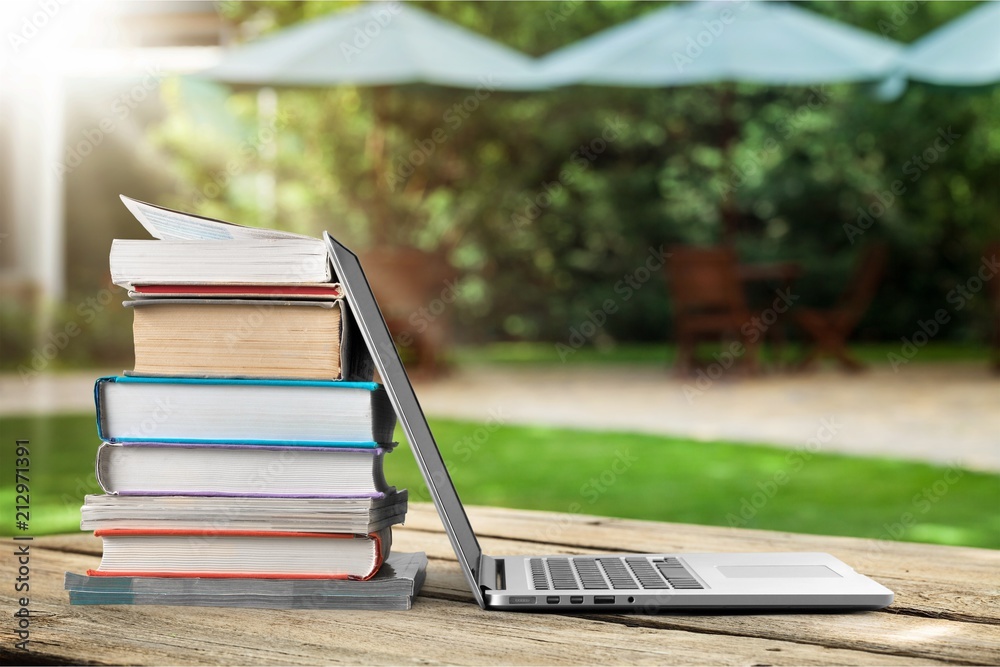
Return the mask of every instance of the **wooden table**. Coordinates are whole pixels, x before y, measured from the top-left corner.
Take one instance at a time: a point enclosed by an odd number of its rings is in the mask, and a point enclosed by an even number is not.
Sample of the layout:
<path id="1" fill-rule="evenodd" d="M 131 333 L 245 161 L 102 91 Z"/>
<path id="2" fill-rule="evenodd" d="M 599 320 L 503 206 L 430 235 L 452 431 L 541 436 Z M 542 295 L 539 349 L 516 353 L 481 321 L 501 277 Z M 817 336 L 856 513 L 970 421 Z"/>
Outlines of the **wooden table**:
<path id="1" fill-rule="evenodd" d="M 632 664 L 802 665 L 807 664 L 999 664 L 1000 656 L 1000 551 L 623 520 L 492 508 L 470 508 L 470 517 L 490 555 L 542 553 L 641 551 L 828 551 L 896 592 L 895 604 L 883 611 L 830 614 L 682 614 L 641 615 L 611 614 L 572 615 L 487 612 L 474 605 L 432 505 L 412 504 L 406 527 L 395 532 L 394 549 L 427 551 L 430 561 L 426 586 L 409 613 L 240 610 L 170 607 L 70 607 L 62 587 L 63 573 L 97 566 L 100 540 L 84 534 L 38 538 L 31 543 L 31 656 L 13 650 L 12 626 L 14 563 L 8 538 L 0 560 L 2 609 L 0 663 L 203 664 Z"/>

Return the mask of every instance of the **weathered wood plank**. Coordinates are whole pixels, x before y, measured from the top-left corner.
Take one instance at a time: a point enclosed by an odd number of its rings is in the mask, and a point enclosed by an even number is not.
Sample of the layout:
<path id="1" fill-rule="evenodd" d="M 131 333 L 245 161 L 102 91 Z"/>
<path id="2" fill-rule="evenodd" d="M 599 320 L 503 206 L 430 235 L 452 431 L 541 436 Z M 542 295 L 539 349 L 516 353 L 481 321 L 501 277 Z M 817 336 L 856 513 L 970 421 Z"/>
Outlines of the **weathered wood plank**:
<path id="1" fill-rule="evenodd" d="M 513 542 L 488 546 L 490 554 L 585 553 L 632 551 L 668 552 L 799 551 L 822 551 L 831 553 L 896 592 L 896 600 L 886 613 L 902 613 L 994 624 L 1000 623 L 1000 551 L 896 542 L 880 543 L 874 551 L 868 540 L 682 524 L 675 524 L 495 508 L 473 507 L 468 511 L 473 524 L 484 543 L 492 536 L 513 538 Z M 434 506 L 414 503 L 408 516 L 407 527 L 434 532 L 442 531 Z M 556 538 L 550 545 L 539 539 L 553 525 L 560 527 Z"/>
<path id="2" fill-rule="evenodd" d="M 962 664 L 1000 664 L 999 553 L 991 551 L 888 542 L 875 549 L 862 540 L 486 508 L 468 508 L 484 546 L 491 554 L 558 553 L 609 551 L 829 551 L 897 591 L 896 603 L 886 611 L 844 614 L 693 615 L 689 614 L 564 616 L 483 612 L 474 605 L 432 505 L 413 503 L 406 526 L 395 533 L 394 548 L 426 551 L 432 560 L 423 596 L 413 612 L 389 616 L 404 634 L 380 638 L 378 648 L 336 635 L 340 655 L 319 653 L 329 635 L 296 632 L 269 647 L 254 642 L 250 626 L 263 633 L 262 619 L 274 619 L 283 632 L 286 623 L 336 618 L 340 627 L 357 628 L 365 636 L 365 623 L 384 625 L 385 616 L 366 613 L 229 611 L 176 608 L 69 608 L 61 584 L 63 570 L 81 571 L 96 564 L 101 541 L 88 534 L 36 539 L 34 564 L 43 562 L 42 599 L 47 615 L 38 619 L 38 644 L 50 657 L 70 661 L 121 661 L 113 646 L 127 647 L 128 662 L 223 663 L 402 662 L 418 656 L 421 661 L 472 664 L 597 662 L 759 664 L 826 663 L 897 664 L 897 660 Z M 91 636 L 86 631 L 88 620 L 115 629 L 134 627 L 135 647 L 113 632 Z M 211 623 L 186 627 L 184 617 Z M 232 623 L 248 624 L 233 636 Z"/>
<path id="3" fill-rule="evenodd" d="M 907 543 L 887 543 L 865 569 L 858 564 L 866 552 L 867 542 L 853 538 L 817 536 L 676 524 L 667 524 L 583 516 L 555 515 L 556 519 L 569 527 L 563 533 L 564 543 L 542 544 L 521 539 L 537 531 L 539 523 L 548 525 L 551 513 L 470 507 L 470 515 L 488 551 L 493 554 L 590 553 L 634 550 L 645 551 L 828 551 L 896 592 L 896 600 L 888 612 L 1000 625 L 1000 551 L 947 547 Z M 424 550 L 432 557 L 451 558 L 451 552 L 435 510 L 428 504 L 412 504 L 406 527 L 396 531 L 394 543 L 399 550 Z M 47 547 L 101 554 L 101 541 L 90 534 L 45 538 Z M 439 537 L 407 547 L 407 536 L 416 529 Z M 507 540 L 491 541 L 497 535 L 509 536 Z"/>
<path id="4" fill-rule="evenodd" d="M 726 637 L 683 629 L 623 624 L 616 618 L 484 612 L 473 604 L 425 597 L 408 613 L 227 610 L 169 607 L 70 607 L 61 588 L 63 570 L 80 571 L 95 564 L 96 557 L 38 548 L 32 555 L 33 645 L 36 660 L 107 664 L 397 664 L 417 662 L 435 664 L 564 664 L 587 663 L 684 664 L 705 663 L 736 665 L 912 664 L 912 658 L 796 642 L 744 637 Z M 19 656 L 11 651 L 10 626 L 0 629 L 0 656 L 7 662 L 15 662 Z M 432 570 L 428 588 L 437 589 L 441 578 L 455 580 L 460 576 L 452 563 L 450 572 L 440 567 Z M 10 609 L 10 593 L 4 590 L 0 599 Z M 9 561 L 4 560 L 1 577 L 10 575 Z M 921 660 L 925 663 L 948 664 L 937 660 Z"/>
<path id="5" fill-rule="evenodd" d="M 590 616 L 612 623 L 662 629 L 680 629 L 698 632 L 813 644 L 828 647 L 857 649 L 880 654 L 907 656 L 924 660 L 943 660 L 956 663 L 979 664 L 1000 664 L 1000 626 L 985 625 L 934 618 L 875 612 L 858 612 L 843 614 L 802 613 L 762 614 L 700 614 L 670 613 L 651 615 L 631 614 L 598 615 Z M 472 600 L 456 563 L 452 560 L 434 559 L 431 564 L 435 577 L 429 577 L 425 589 L 425 595 Z"/>
<path id="6" fill-rule="evenodd" d="M 863 539 L 644 521 L 495 508 L 473 507 L 468 513 L 479 538 L 495 536 L 530 543 L 516 553 L 540 553 L 547 546 L 557 552 L 577 550 L 595 551 L 684 552 L 785 551 L 821 551 L 831 553 L 872 578 L 886 577 L 949 585 L 973 585 L 986 596 L 1000 596 L 1000 551 L 962 547 L 952 547 L 892 541 L 877 542 Z M 429 504 L 413 503 L 407 518 L 407 527 L 437 532 L 441 530 L 436 511 Z"/>

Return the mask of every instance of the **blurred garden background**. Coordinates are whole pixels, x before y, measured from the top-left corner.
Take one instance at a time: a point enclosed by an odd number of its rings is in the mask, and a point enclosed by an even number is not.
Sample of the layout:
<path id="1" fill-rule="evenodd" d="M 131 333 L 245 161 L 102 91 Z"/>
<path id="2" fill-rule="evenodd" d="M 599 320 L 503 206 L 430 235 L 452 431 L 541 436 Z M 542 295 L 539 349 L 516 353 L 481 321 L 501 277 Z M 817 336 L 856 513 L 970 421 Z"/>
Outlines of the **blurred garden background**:
<path id="1" fill-rule="evenodd" d="M 90 403 L 93 378 L 132 367 L 132 321 L 107 270 L 111 239 L 147 237 L 118 199 L 119 194 L 215 218 L 318 236 L 326 229 L 364 258 L 460 492 L 468 503 L 720 525 L 1000 548 L 1000 375 L 996 374 L 1000 293 L 996 247 L 1000 231 L 1000 87 L 899 82 L 894 93 L 880 80 L 778 86 L 736 81 L 648 87 L 572 84 L 508 90 L 502 73 L 463 88 L 424 83 L 306 87 L 229 86 L 201 74 L 238 46 L 320 17 L 361 10 L 355 3 L 268 1 L 258 2 L 106 2 L 5 4 L 0 11 L 7 40 L 0 93 L 0 459 L 10 478 L 15 438 L 32 442 L 34 528 L 45 533 L 77 530 L 82 495 L 99 491 L 91 471 L 98 441 Z M 680 301 L 668 274 L 673 248 L 723 248 L 744 267 L 793 267 L 791 283 L 781 272 L 744 284 L 751 312 L 781 311 L 760 330 L 759 365 L 728 351 L 735 337 L 696 341 L 697 361 L 678 367 Z M 565 2 L 418 2 L 404 4 L 536 59 L 671 3 Z M 809 2 L 794 6 L 905 47 L 981 7 L 975 2 Z M 843 302 L 872 246 L 885 250 L 879 274 L 842 338 L 863 372 L 826 360 L 798 368 L 831 320 L 795 315 Z M 347 63 L 375 51 L 399 5 L 387 3 L 387 22 L 335 44 Z M 389 456 L 387 476 L 411 488 L 411 500 L 427 499 L 411 456 Z M 725 38 L 705 27 L 713 39 L 677 52 L 680 69 Z M 4 478 L 1 534 L 12 531 L 13 483 Z"/>

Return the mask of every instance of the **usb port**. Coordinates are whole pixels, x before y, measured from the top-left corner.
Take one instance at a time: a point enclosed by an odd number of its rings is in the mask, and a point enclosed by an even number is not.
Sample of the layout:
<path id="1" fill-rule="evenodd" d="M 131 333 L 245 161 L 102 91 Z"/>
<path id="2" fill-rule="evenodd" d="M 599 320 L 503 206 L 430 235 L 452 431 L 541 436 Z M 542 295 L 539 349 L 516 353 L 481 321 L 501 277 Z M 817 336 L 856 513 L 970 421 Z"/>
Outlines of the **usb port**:
<path id="1" fill-rule="evenodd" d="M 547 596 L 545 601 L 549 604 L 558 604 L 560 600 L 560 596 Z"/>
<path id="2" fill-rule="evenodd" d="M 584 601 L 584 597 L 582 596 L 571 596 L 569 601 L 573 604 L 582 604 Z"/>
<path id="3" fill-rule="evenodd" d="M 615 600 L 615 596 L 595 596 L 594 600 L 595 604 L 614 604 Z"/>

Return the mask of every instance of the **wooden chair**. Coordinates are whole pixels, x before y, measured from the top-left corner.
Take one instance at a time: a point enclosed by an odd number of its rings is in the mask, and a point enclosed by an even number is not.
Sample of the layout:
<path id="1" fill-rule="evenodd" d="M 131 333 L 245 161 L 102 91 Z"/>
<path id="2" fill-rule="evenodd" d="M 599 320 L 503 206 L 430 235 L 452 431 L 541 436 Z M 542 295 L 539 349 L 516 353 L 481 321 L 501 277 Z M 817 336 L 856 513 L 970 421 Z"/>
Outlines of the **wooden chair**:
<path id="1" fill-rule="evenodd" d="M 738 271 L 738 259 L 734 250 L 727 247 L 700 248 L 685 246 L 672 246 L 664 267 L 673 306 L 678 350 L 675 368 L 679 373 L 690 373 L 697 359 L 696 345 L 704 339 L 742 341 L 746 348 L 742 361 L 747 370 L 758 371 L 757 341 L 748 339 L 741 331 L 751 317 Z"/>
<path id="2" fill-rule="evenodd" d="M 372 288 L 389 329 L 404 356 L 408 353 L 413 356 L 412 374 L 428 377 L 438 376 L 446 371 L 444 353 L 451 339 L 454 302 L 457 297 L 459 274 L 447 259 L 447 251 L 428 252 L 409 247 L 392 247 L 385 246 L 372 249 L 362 254 L 362 261 Z"/>
<path id="3" fill-rule="evenodd" d="M 872 243 L 863 250 L 849 285 L 833 308 L 825 309 L 798 308 L 794 313 L 794 321 L 812 340 L 812 344 L 798 364 L 799 368 L 807 368 L 822 356 L 826 355 L 837 359 L 844 368 L 851 371 L 862 371 L 866 366 L 851 354 L 846 348 L 847 339 L 857 326 L 867 310 L 876 292 L 885 268 L 887 253 L 886 245 L 879 243 Z"/>

